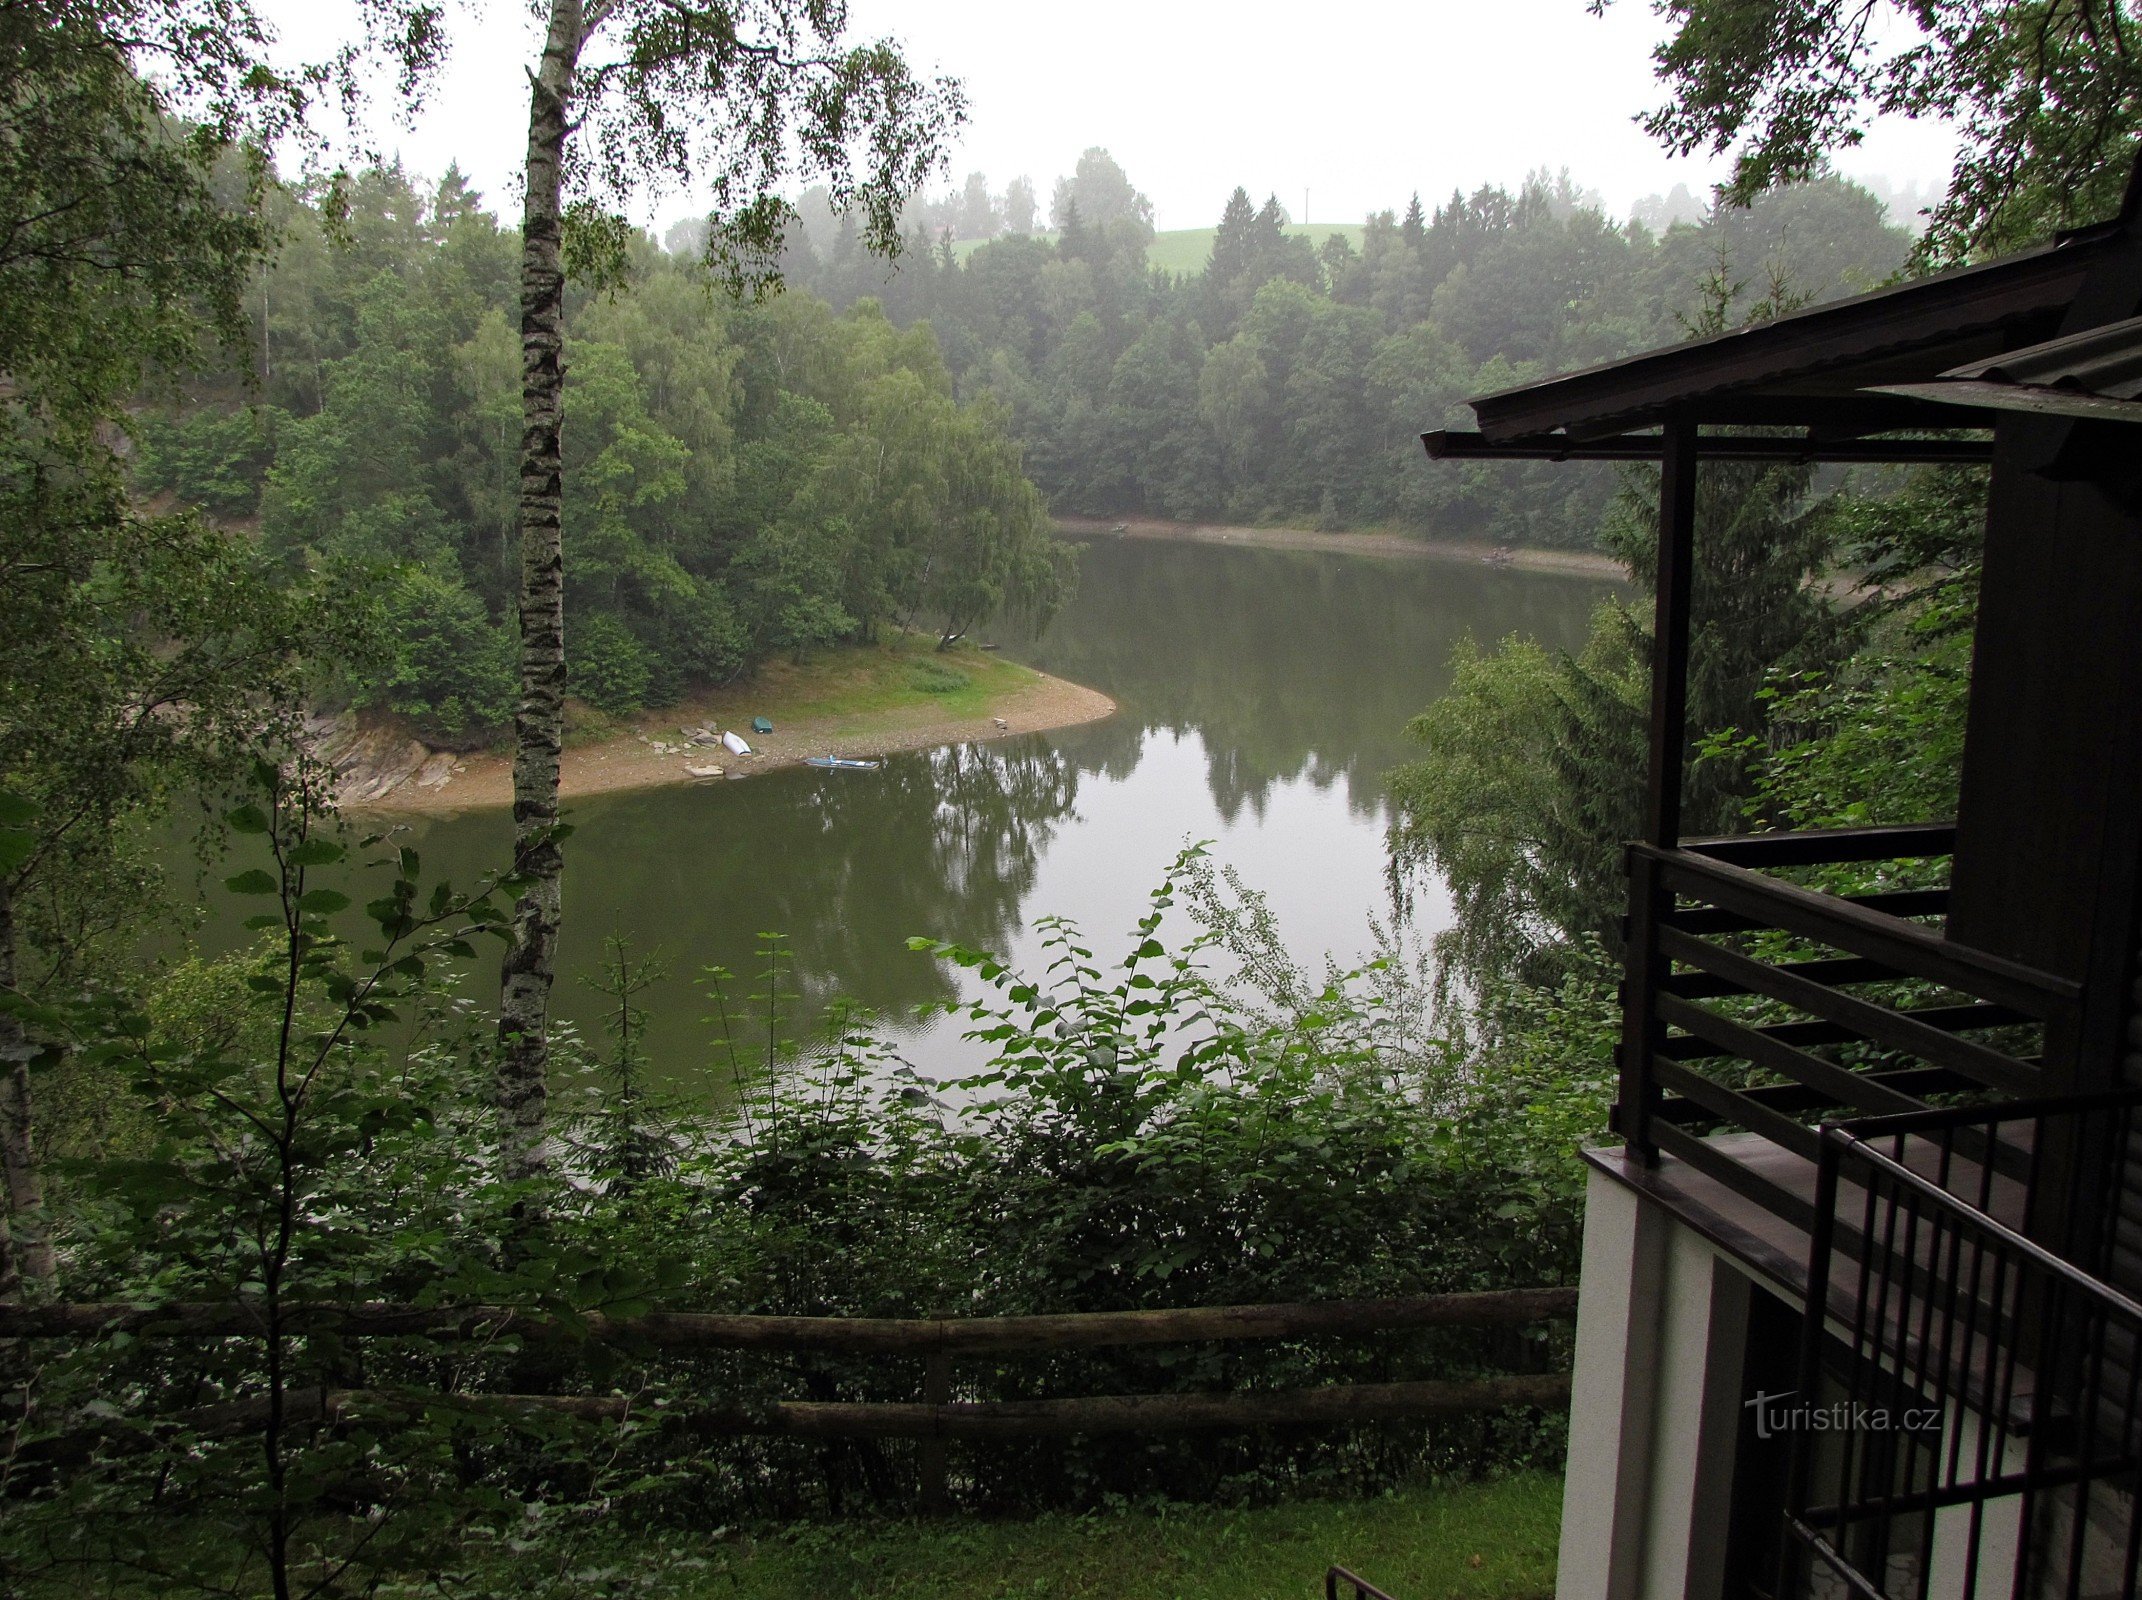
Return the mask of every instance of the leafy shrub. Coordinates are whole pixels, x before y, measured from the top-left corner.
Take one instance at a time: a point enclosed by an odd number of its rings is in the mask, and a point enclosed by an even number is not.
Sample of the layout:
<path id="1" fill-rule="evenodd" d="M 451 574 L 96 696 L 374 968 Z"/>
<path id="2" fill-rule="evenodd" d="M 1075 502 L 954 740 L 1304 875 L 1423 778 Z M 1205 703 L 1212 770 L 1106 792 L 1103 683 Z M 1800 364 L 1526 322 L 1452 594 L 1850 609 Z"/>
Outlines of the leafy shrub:
<path id="1" fill-rule="evenodd" d="M 692 684 L 723 683 L 736 676 L 747 659 L 747 637 L 734 605 L 722 587 L 703 580 L 662 590 L 647 597 L 646 613 L 638 626 L 651 658 L 646 703 L 654 705 L 673 704 Z"/>
<path id="2" fill-rule="evenodd" d="M 629 714 L 647 705 L 655 676 L 654 654 L 619 620 L 608 613 L 595 613 L 577 621 L 568 631 L 568 680 L 573 692 L 601 710 L 614 714 Z"/>
<path id="3" fill-rule="evenodd" d="M 934 660 L 922 660 L 911 664 L 908 671 L 909 681 L 914 688 L 929 694 L 947 694 L 969 687 L 971 680 L 967 674 L 942 662 Z"/>
<path id="4" fill-rule="evenodd" d="M 1388 971 L 1336 974 L 1270 1008 L 1212 978 L 1213 930 L 1171 946 L 1163 931 L 1196 858 L 1187 856 L 1156 892 L 1121 961 L 1104 968 L 1067 922 L 1047 925 L 1048 976 L 1030 981 L 979 950 L 924 943 L 980 981 L 980 998 L 957 1008 L 992 1059 L 976 1076 L 932 1083 L 842 1008 L 804 1028 L 779 940 L 748 983 L 711 973 L 712 1060 L 737 1091 L 722 1114 L 668 1109 L 639 1090 L 635 998 L 654 974 L 613 949 L 614 1054 L 599 1061 L 561 1039 L 559 1074 L 589 1083 L 586 1111 L 562 1118 L 553 1177 L 517 1186 L 500 1179 L 479 1028 L 441 996 L 438 967 L 500 921 L 485 899 L 419 893 L 413 850 L 387 856 L 366 953 L 328 935 L 349 897 L 306 881 L 345 853 L 279 805 L 233 812 L 232 828 L 270 839 L 277 870 L 239 872 L 228 886 L 262 901 L 274 961 L 191 975 L 149 1016 L 84 1009 L 30 1019 L 131 1081 L 158 1134 L 137 1158 L 83 1163 L 66 1232 L 69 1294 L 84 1299 L 510 1303 L 563 1320 L 663 1306 L 816 1316 L 985 1315 L 1391 1295 L 1570 1280 L 1576 1260 L 1579 1186 L 1570 1144 L 1596 1124 L 1604 1086 L 1567 1065 L 1605 1051 L 1600 993 L 1514 1003 L 1494 1044 L 1506 1075 L 1482 1080 L 1394 1005 Z M 920 1359 L 662 1348 L 505 1334 L 463 1343 L 286 1331 L 265 1309 L 261 1334 L 208 1341 L 97 1339 L 11 1373 L 36 1403 L 18 1469 L 27 1488 L 0 1515 L 0 1561 L 59 1582 L 98 1565 L 241 1594 L 264 1586 L 261 1551 L 370 1586 L 488 1547 L 569 1551 L 579 1535 L 912 1504 L 919 1456 L 903 1441 L 739 1437 L 691 1420 L 711 1400 L 912 1400 Z M 975 1508 L 1011 1512 L 1151 1496 L 1239 1503 L 1557 1458 L 1558 1420 L 1515 1413 L 1427 1423 L 973 1446 L 959 1451 L 955 1490 Z M 1428 1330 L 1367 1337 L 961 1358 L 952 1375 L 960 1399 L 1264 1389 L 1552 1369 L 1568 1362 L 1567 1330 Z M 626 1423 L 483 1405 L 486 1392 L 630 1396 Z M 301 1398 L 351 1388 L 366 1396 L 332 1428 L 306 1422 Z M 84 1437 L 121 1442 L 74 1468 L 51 1471 Z"/>
<path id="5" fill-rule="evenodd" d="M 492 621 L 482 601 L 457 580 L 426 567 L 403 567 L 384 580 L 382 596 L 385 659 L 371 676 L 363 697 L 409 718 L 425 733 L 447 744 L 478 744 L 510 723 L 518 693 L 514 640 L 508 628 Z"/>
<path id="6" fill-rule="evenodd" d="M 148 493 L 167 492 L 216 516 L 231 518 L 249 516 L 258 509 L 267 470 L 275 455 L 274 426 L 278 414 L 271 409 L 226 411 L 203 407 L 171 416 L 151 413 L 134 424 L 137 441 L 136 481 Z"/>

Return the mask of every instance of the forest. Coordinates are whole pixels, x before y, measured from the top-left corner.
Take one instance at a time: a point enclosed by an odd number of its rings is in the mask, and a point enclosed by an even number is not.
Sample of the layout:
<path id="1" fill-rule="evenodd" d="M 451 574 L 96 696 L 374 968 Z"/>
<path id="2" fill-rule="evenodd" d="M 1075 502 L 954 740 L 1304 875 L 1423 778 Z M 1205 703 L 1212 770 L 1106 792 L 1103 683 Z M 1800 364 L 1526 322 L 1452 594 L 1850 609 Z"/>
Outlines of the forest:
<path id="1" fill-rule="evenodd" d="M 756 300 L 712 299 L 690 225 L 632 244 L 615 284 L 571 293 L 569 516 L 580 535 L 569 578 L 574 693 L 603 712 L 628 713 L 747 675 L 765 661 L 924 624 L 955 640 L 1002 611 L 1043 622 L 1075 582 L 1070 550 L 1047 536 L 1049 512 L 1368 527 L 1518 545 L 1594 545 L 1614 484 L 1605 470 L 1429 464 L 1417 435 L 1461 416 L 1463 398 L 1673 339 L 1711 285 L 1724 315 L 1864 290 L 1898 270 L 1911 244 L 1870 192 L 1833 178 L 1665 228 L 1613 222 L 1564 175 L 1370 217 L 1360 253 L 1336 237 L 1320 256 L 1239 190 L 1226 202 L 1207 269 L 1189 277 L 1146 268 L 1150 207 L 1102 150 L 1057 187 L 1053 239 L 1006 234 L 959 256 L 917 204 L 906 252 L 888 266 L 812 190 L 784 238 L 781 292 Z M 439 744 L 481 745 L 509 722 L 517 685 L 510 612 L 518 580 L 516 238 L 454 169 L 435 183 L 382 167 L 339 192 L 332 227 L 300 190 L 278 201 L 276 254 L 244 298 L 246 364 L 150 386 L 133 416 L 139 490 L 256 530 L 265 556 L 362 599 L 364 638 L 353 622 L 338 687 L 352 704 L 398 713 Z"/>
<path id="2" fill-rule="evenodd" d="M 1240 1510 L 1554 1471 L 1583 1191 L 1575 1150 L 1603 1130 L 1618 1031 L 1619 841 L 1633 831 L 1656 562 L 1652 475 L 1428 467 L 1415 438 L 1467 395 L 2008 248 L 2107 211 L 2107 126 L 2133 140 L 2136 69 L 2018 4 L 1919 63 L 1967 126 L 1954 183 L 1917 241 L 1828 165 L 1866 81 L 1816 74 L 1748 29 L 1688 27 L 1661 56 L 1660 139 L 1733 148 L 1734 169 L 1699 219 L 1625 225 L 1557 176 L 1369 217 L 1361 244 L 1310 250 L 1237 189 L 1200 274 L 1150 269 L 1151 208 L 1098 149 L 1051 193 L 962 191 L 960 220 L 910 208 L 966 102 L 815 2 L 558 4 L 533 68 L 521 223 L 511 227 L 453 170 L 434 184 L 381 161 L 277 165 L 361 48 L 285 74 L 245 0 L 0 7 L 0 573 L 0 1585 L 12 1594 L 738 1594 L 755 1547 L 832 1551 L 930 1491 L 987 1518 Z M 703 1100 L 661 1093 L 643 1036 L 659 961 L 618 934 L 605 944 L 600 1032 L 560 1026 L 550 1010 L 575 823 L 559 806 L 569 698 L 623 713 L 799 655 L 915 629 L 948 648 L 999 611 L 1047 617 L 1076 580 L 1051 512 L 1243 519 L 1605 549 L 1628 570 L 1576 649 L 1474 639 L 1410 730 L 1420 757 L 1390 775 L 1390 943 L 1358 967 L 1295 960 L 1264 896 L 1193 842 L 1113 939 L 1042 911 L 1038 966 L 918 928 L 910 946 L 964 983 L 935 1013 L 986 1056 L 975 1071 L 935 1070 L 850 1005 L 809 1007 L 778 929 L 747 972 L 701 971 Z M 1953 805 L 1984 498 L 1971 470 L 1849 480 L 1768 464 L 1705 474 L 1694 595 L 1690 831 L 1924 819 Z M 445 742 L 512 742 L 511 840 L 473 881 L 444 881 L 407 827 L 342 814 L 304 730 L 323 704 L 398 716 Z M 971 1350 L 952 1376 L 912 1345 L 855 1352 L 758 1318 L 959 1320 L 1462 1296 L 1552 1313 L 1267 1339 Z M 1433 1406 L 1198 1433 L 1048 1429 L 975 1438 L 821 1427 L 860 1408 L 951 1404 L 1032 1421 L 1060 1399 L 1213 1404 L 1390 1386 Z M 640 171 L 663 165 L 716 175 L 708 223 L 652 242 L 625 219 Z M 387 83 L 424 80 L 446 47 L 428 6 L 364 7 Z M 2065 52 L 2023 101 L 1999 92 L 2024 27 Z M 246 938 L 221 951 L 189 942 L 204 905 L 236 906 Z M 1433 891 L 1453 913 L 1416 962 L 1407 903 Z M 852 1562 L 829 1593 L 888 1593 Z M 1745 0 L 1677 8 L 1745 20 Z"/>
<path id="3" fill-rule="evenodd" d="M 1591 547 L 1613 488 L 1609 473 L 1428 463 L 1418 441 L 1424 429 L 1469 423 L 1463 400 L 1686 337 L 1715 283 L 1730 317 L 1866 291 L 1903 270 L 1914 238 L 1870 191 L 1833 176 L 1764 194 L 1746 208 L 1701 208 L 1660 228 L 1614 218 L 1568 174 L 1535 173 L 1514 190 L 1489 184 L 1425 210 L 1419 197 L 1367 218 L 1359 250 L 1337 235 L 1319 251 L 1288 233 L 1280 203 L 1238 189 L 1220 206 L 1210 260 L 1199 274 L 1170 274 L 1147 267 L 1151 207 L 1105 150 L 1091 149 L 1058 187 L 1049 238 L 1016 231 L 955 251 L 945 230 L 966 220 L 948 205 L 916 208 L 906 254 L 889 272 L 809 193 L 783 255 L 784 278 L 843 306 L 874 296 L 897 325 L 929 324 L 963 397 L 996 399 L 1034 477 L 1056 511 L 1336 528 L 1379 527 L 1493 543 Z M 696 235 L 685 226 L 669 242 L 687 249 Z"/>
<path id="4" fill-rule="evenodd" d="M 807 193 L 781 255 L 784 292 L 757 301 L 716 302 L 688 249 L 704 229 L 633 244 L 621 284 L 572 296 L 570 512 L 582 540 L 570 575 L 575 693 L 620 714 L 746 675 L 765 660 L 923 624 L 955 639 L 1003 610 L 1045 620 L 1074 581 L 1069 551 L 1047 539 L 1048 510 L 1404 530 L 1513 544 L 1590 544 L 1612 488 L 1608 473 L 1429 465 L 1417 434 L 1451 419 L 1463 398 L 1670 339 L 1707 281 L 1806 301 L 1867 288 L 1899 267 L 1910 245 L 1870 193 L 1831 179 L 1664 230 L 1612 223 L 1564 177 L 1370 218 L 1359 254 L 1339 239 L 1319 257 L 1238 191 L 1224 210 L 1210 265 L 1195 277 L 1147 271 L 1140 196 L 1097 149 L 1060 188 L 1054 240 L 1006 235 L 964 256 L 917 233 L 890 269 Z M 360 175 L 331 231 L 300 192 L 281 202 L 278 252 L 245 299 L 247 368 L 151 387 L 136 410 L 134 479 L 143 492 L 257 529 L 261 550 L 290 571 L 326 572 L 371 615 L 370 645 L 351 649 L 341 685 L 353 703 L 399 713 L 441 744 L 481 744 L 509 721 L 516 687 L 509 611 L 518 576 L 514 237 L 454 170 L 433 184 L 393 167 Z"/>
<path id="5" fill-rule="evenodd" d="M 567 510 L 578 537 L 569 579 L 574 693 L 605 712 L 672 703 L 686 686 L 731 681 L 770 658 L 922 625 L 955 639 L 1004 608 L 1045 618 L 1073 579 L 1070 553 L 1050 538 L 1043 498 L 1026 475 L 1000 406 L 960 399 L 928 329 L 898 330 L 868 304 L 838 315 L 806 292 L 735 304 L 711 294 L 707 273 L 640 243 L 609 290 L 572 295 Z M 339 199 L 333 230 L 300 192 L 283 203 L 273 264 L 247 292 L 245 347 L 258 361 L 148 395 L 136 416 L 135 481 L 143 492 L 254 528 L 266 559 L 362 600 L 372 625 L 341 668 L 353 702 L 398 713 L 444 743 L 483 743 L 509 722 L 518 686 L 510 614 L 518 588 L 519 340 L 512 323 L 519 243 L 453 170 L 433 186 L 385 168 L 362 174 Z"/>

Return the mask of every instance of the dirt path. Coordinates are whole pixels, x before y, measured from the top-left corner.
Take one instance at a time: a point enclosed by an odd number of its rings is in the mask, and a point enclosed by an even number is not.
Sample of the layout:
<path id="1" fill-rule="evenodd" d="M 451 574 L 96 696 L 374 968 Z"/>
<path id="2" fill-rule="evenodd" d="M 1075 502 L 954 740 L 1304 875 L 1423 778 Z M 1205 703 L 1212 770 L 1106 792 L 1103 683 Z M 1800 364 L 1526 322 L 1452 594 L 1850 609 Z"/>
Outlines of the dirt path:
<path id="1" fill-rule="evenodd" d="M 719 782 L 795 766 L 810 756 L 878 757 L 896 752 L 989 740 L 1096 721 L 1116 711 L 1115 701 L 1096 691 L 1037 672 L 1034 681 L 999 699 L 989 715 L 949 718 L 933 705 L 914 705 L 862 716 L 779 719 L 772 735 L 752 734 L 747 721 L 738 729 L 754 753 L 739 757 L 720 747 L 688 746 L 683 728 L 705 725 L 720 729 L 736 725 L 691 702 L 640 717 L 635 728 L 598 742 L 568 745 L 562 759 L 561 794 L 567 800 L 597 794 L 692 782 Z M 512 796 L 511 758 L 487 751 L 463 757 L 436 783 L 401 782 L 383 796 L 352 805 L 352 810 L 439 813 L 510 805 Z M 721 777 L 696 778 L 688 768 L 721 767 Z"/>
<path id="2" fill-rule="evenodd" d="M 1137 517 L 1123 519 L 1059 517 L 1054 520 L 1060 531 L 1081 536 L 1109 536 L 1239 545 L 1243 547 L 1315 551 L 1374 556 L 1474 560 L 1522 570 L 1560 573 L 1626 581 L 1628 574 L 1622 564 L 1601 553 L 1497 547 L 1477 542 L 1424 540 L 1400 534 L 1371 532 L 1341 532 L 1184 523 Z"/>

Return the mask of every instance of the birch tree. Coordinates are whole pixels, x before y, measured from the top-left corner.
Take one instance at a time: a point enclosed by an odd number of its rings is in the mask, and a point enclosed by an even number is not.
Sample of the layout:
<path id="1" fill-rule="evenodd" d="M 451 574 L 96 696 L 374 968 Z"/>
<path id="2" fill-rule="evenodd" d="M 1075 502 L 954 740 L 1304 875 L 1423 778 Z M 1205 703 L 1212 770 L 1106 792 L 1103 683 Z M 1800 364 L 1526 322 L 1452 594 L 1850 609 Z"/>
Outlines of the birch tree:
<path id="1" fill-rule="evenodd" d="M 865 238 L 882 255 L 896 252 L 901 205 L 942 163 L 943 138 L 965 113 L 956 82 L 917 77 L 893 43 L 846 44 L 847 9 L 842 0 L 549 0 L 541 52 L 531 72 L 522 229 L 521 313 L 523 428 L 520 464 L 520 698 L 515 727 L 514 798 L 516 903 L 502 969 L 496 1086 L 507 1175 L 525 1179 L 545 1171 L 549 1002 L 562 912 L 563 857 L 558 798 L 566 687 L 561 433 L 564 420 L 563 301 L 567 270 L 600 282 L 619 270 L 630 229 L 616 208 L 654 186 L 694 186 L 711 194 L 706 263 L 731 292 L 762 291 L 777 284 L 776 254 L 793 211 L 781 190 L 822 181 L 836 205 L 861 216 Z"/>

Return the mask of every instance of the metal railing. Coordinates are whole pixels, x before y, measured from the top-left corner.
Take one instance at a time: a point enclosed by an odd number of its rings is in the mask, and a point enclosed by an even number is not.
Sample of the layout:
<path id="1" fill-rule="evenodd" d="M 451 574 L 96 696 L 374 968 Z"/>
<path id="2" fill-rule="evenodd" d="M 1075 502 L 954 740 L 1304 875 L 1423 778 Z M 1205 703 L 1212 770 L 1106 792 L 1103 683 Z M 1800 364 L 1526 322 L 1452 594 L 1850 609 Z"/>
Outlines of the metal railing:
<path id="1" fill-rule="evenodd" d="M 1394 1597 L 1343 1567 L 1332 1565 L 1327 1572 L 1325 1582 L 1326 1600 L 1339 1600 L 1342 1585 L 1350 1591 L 1355 1600 L 1394 1600 Z"/>
<path id="2" fill-rule="evenodd" d="M 1616 1129 L 1643 1160 L 1671 1153 L 1805 1230 L 1814 1224 L 1806 1194 L 1786 1189 L 1702 1135 L 1707 1131 L 1748 1131 L 1812 1163 L 1822 1117 L 1911 1113 L 1944 1093 L 2016 1098 L 2040 1092 L 2043 1061 L 2072 1049 L 2079 1012 L 2077 984 L 1949 941 L 1925 921 L 1946 911 L 1947 888 L 1918 886 L 1933 873 L 1923 864 L 1954 852 L 1953 827 L 1913 826 L 1762 835 L 1629 848 L 1631 903 Z M 1892 875 L 1912 886 L 1834 895 L 1774 875 L 1783 870 L 1881 861 L 1903 864 Z"/>
<path id="3" fill-rule="evenodd" d="M 2140 1091 L 2090 1097 L 1917 1113 L 1824 1127 L 1819 1138 L 1817 1184 L 1786 1512 L 1780 1594 L 1914 1600 L 1955 1597 L 2136 1596 L 2142 1544 L 2136 1473 L 2142 1457 L 2142 1304 L 2104 1280 L 2116 1251 L 2131 1249 L 2115 1203 L 2129 1160 Z"/>

